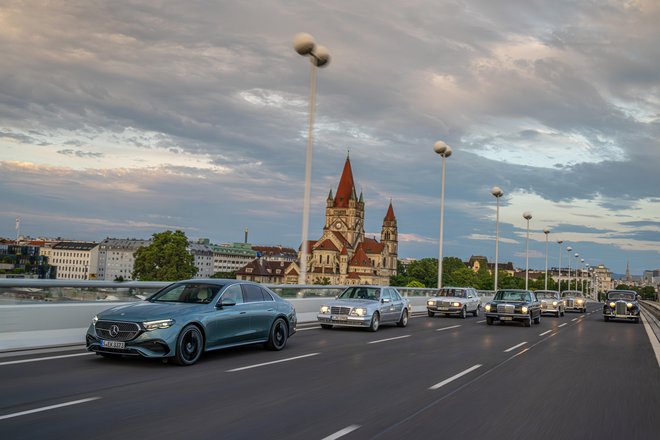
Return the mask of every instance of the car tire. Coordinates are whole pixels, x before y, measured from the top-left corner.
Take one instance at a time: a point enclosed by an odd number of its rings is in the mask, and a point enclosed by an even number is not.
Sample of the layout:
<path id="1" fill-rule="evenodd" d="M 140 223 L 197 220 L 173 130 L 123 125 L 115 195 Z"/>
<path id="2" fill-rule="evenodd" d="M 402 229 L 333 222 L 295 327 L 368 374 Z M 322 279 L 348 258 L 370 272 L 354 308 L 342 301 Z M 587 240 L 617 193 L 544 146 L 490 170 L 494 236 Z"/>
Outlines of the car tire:
<path id="1" fill-rule="evenodd" d="M 201 331 L 197 326 L 190 324 L 182 329 L 177 339 L 175 361 L 178 365 L 185 366 L 193 365 L 200 357 L 204 348 L 204 339 Z"/>
<path id="2" fill-rule="evenodd" d="M 279 351 L 283 349 L 286 345 L 288 338 L 288 327 L 286 321 L 282 318 L 277 318 L 272 325 L 269 334 L 269 338 L 266 344 L 267 349 L 275 351 Z"/>
<path id="3" fill-rule="evenodd" d="M 604 321 L 607 322 L 609 321 L 609 316 L 604 316 Z"/>
<path id="4" fill-rule="evenodd" d="M 493 323 L 493 318 L 491 317 L 487 317 L 486 320 L 487 325 L 492 325 Z"/>
<path id="5" fill-rule="evenodd" d="M 565 316 L 565 312 L 563 309 L 561 312 L 561 316 L 564 317 Z"/>
<path id="6" fill-rule="evenodd" d="M 400 327 L 406 327 L 408 323 L 408 313 L 407 309 L 404 309 L 404 310 L 399 321 L 397 322 L 397 326 Z"/>
<path id="7" fill-rule="evenodd" d="M 461 310 L 460 314 L 460 318 L 462 319 L 466 319 L 467 317 L 467 313 L 466 306 L 464 306 Z"/>
<path id="8" fill-rule="evenodd" d="M 635 323 L 638 324 L 642 321 L 641 320 L 638 316 L 636 319 L 635 317 Z"/>
<path id="9" fill-rule="evenodd" d="M 534 323 L 538 325 L 539 324 L 540 324 L 541 319 L 541 315 L 540 312 L 537 318 L 534 318 Z"/>
<path id="10" fill-rule="evenodd" d="M 428 311 L 427 309 L 428 316 L 430 317 L 434 317 L 435 315 L 435 313 L 431 311 Z"/>
<path id="11" fill-rule="evenodd" d="M 320 324 L 321 328 L 324 329 L 332 329 L 333 327 L 333 325 L 327 324 Z"/>
<path id="12" fill-rule="evenodd" d="M 371 322 L 369 327 L 369 331 L 373 332 L 377 332 L 379 327 L 380 322 L 379 319 L 379 313 L 375 312 L 372 317 Z"/>
<path id="13" fill-rule="evenodd" d="M 530 315 L 526 318 L 524 319 L 523 323 L 524 327 L 531 327 L 532 317 L 531 312 Z"/>
<path id="14" fill-rule="evenodd" d="M 480 313 L 481 306 L 479 304 L 473 313 L 473 316 L 476 317 L 478 317 Z"/>

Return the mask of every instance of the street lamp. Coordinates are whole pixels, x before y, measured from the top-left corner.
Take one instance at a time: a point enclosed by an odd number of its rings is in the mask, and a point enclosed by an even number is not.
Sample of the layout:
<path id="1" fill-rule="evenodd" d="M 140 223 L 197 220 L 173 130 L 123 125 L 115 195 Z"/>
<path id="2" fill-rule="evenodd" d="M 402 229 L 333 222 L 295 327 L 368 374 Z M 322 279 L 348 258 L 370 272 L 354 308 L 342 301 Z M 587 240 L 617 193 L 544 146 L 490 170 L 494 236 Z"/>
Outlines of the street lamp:
<path id="1" fill-rule="evenodd" d="M 451 156 L 453 150 L 444 141 L 437 141 L 434 145 L 434 151 L 442 157 L 442 166 L 441 189 L 440 218 L 439 243 L 438 279 L 438 289 L 442 288 L 442 277 L 443 255 L 443 234 L 444 212 L 444 201 L 445 179 L 445 159 Z"/>
<path id="2" fill-rule="evenodd" d="M 584 272 L 585 262 L 584 258 L 581 258 L 580 261 L 582 265 L 580 275 L 580 279 L 581 289 L 583 293 L 584 291 Z"/>
<path id="3" fill-rule="evenodd" d="M 302 244 L 301 261 L 299 279 L 299 284 L 305 284 L 307 269 L 307 261 L 308 251 L 307 246 L 309 223 L 309 216 L 311 193 L 311 174 L 313 147 L 313 133 L 315 104 L 317 68 L 327 66 L 330 60 L 330 56 L 328 50 L 322 46 L 316 45 L 312 36 L 306 33 L 300 33 L 295 36 L 293 44 L 294 48 L 299 55 L 310 57 L 311 66 L 308 119 L 308 129 L 306 153 L 305 181 L 302 228 Z"/>
<path id="4" fill-rule="evenodd" d="M 532 217 L 532 216 L 531 212 L 527 211 L 523 213 L 523 218 L 526 219 L 527 223 L 526 244 L 526 262 L 525 283 L 525 288 L 527 291 L 528 287 L 528 254 L 529 232 L 529 222 Z"/>
<path id="5" fill-rule="evenodd" d="M 561 295 L 561 245 L 563 242 L 563 240 L 558 240 L 557 243 L 558 243 L 559 251 L 558 271 L 558 291 Z"/>
<path id="6" fill-rule="evenodd" d="M 494 291 L 497 291 L 498 281 L 498 253 L 499 231 L 499 199 L 503 196 L 504 192 L 501 188 L 497 186 L 493 186 L 491 189 L 491 193 L 496 199 L 496 232 L 495 255 L 495 266 Z"/>
<path id="7" fill-rule="evenodd" d="M 571 284 L 571 267 L 570 252 L 572 251 L 572 247 L 568 246 L 567 246 L 566 250 L 569 255 L 568 262 L 568 279 L 567 277 L 568 286 L 567 290 L 570 290 Z"/>
<path id="8" fill-rule="evenodd" d="M 590 273 L 590 265 L 589 263 L 585 263 L 586 270 L 587 274 L 587 278 L 585 283 L 586 285 L 586 289 L 587 293 L 589 291 Z M 583 286 L 583 291 L 585 291 L 585 289 Z"/>
<path id="9" fill-rule="evenodd" d="M 575 253 L 574 255 L 576 263 L 575 266 L 575 290 L 578 290 L 578 261 L 579 253 Z"/>
<path id="10" fill-rule="evenodd" d="M 546 237 L 546 251 L 545 272 L 545 285 L 544 289 L 547 290 L 548 288 L 548 237 L 550 232 L 551 232 L 549 228 L 545 228 L 543 231 Z"/>

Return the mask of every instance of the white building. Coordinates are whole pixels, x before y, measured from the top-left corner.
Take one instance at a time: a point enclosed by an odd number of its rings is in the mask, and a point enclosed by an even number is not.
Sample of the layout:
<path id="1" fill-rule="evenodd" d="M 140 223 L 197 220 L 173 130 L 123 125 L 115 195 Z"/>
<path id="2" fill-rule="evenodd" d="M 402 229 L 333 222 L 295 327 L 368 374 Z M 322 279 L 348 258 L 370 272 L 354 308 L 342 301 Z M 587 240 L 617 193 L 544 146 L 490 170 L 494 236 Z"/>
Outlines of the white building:
<path id="1" fill-rule="evenodd" d="M 188 246 L 188 251 L 194 256 L 194 263 L 198 270 L 197 274 L 194 276 L 197 278 L 210 278 L 214 273 L 214 251 L 208 244 L 190 243 Z"/>
<path id="2" fill-rule="evenodd" d="M 213 252 L 213 269 L 214 273 L 223 272 L 235 272 L 242 268 L 252 261 L 256 256 L 256 251 L 252 250 L 251 245 L 246 243 L 231 243 L 233 244 L 211 245 Z"/>
<path id="3" fill-rule="evenodd" d="M 45 252 L 39 252 L 43 255 L 48 256 L 50 265 L 56 267 L 56 279 L 70 279 L 83 280 L 90 279 L 91 269 L 93 265 L 92 260 L 95 255 L 94 249 L 98 248 L 98 243 L 92 242 L 65 242 L 58 243 L 49 248 L 42 248 Z"/>
<path id="4" fill-rule="evenodd" d="M 108 238 L 101 242 L 98 247 L 97 272 L 91 274 L 91 279 L 107 280 L 112 281 L 119 278 L 125 280 L 132 280 L 135 259 L 134 254 L 140 247 L 149 245 L 151 240 L 129 239 L 114 239 Z"/>

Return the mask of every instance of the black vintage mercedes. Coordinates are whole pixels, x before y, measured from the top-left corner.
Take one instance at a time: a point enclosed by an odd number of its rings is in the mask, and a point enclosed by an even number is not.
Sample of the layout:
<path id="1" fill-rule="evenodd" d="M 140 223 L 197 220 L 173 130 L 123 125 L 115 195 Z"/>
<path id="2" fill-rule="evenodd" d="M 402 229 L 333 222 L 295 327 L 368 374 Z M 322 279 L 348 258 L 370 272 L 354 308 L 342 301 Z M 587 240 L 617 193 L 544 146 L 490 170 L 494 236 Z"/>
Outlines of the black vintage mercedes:
<path id="1" fill-rule="evenodd" d="M 603 315 L 606 322 L 612 319 L 620 319 L 631 320 L 637 323 L 640 323 L 640 306 L 637 300 L 637 294 L 635 291 L 625 290 L 611 290 L 607 292 L 607 297 L 603 309 Z"/>
<path id="2" fill-rule="evenodd" d="M 530 327 L 533 320 L 535 324 L 540 324 L 541 314 L 541 306 L 534 292 L 527 290 L 507 289 L 503 289 L 497 291 L 493 299 L 485 307 L 485 314 L 488 325 L 492 325 L 494 321 L 498 321 L 502 324 L 508 321 L 515 321 L 522 322 L 525 327 Z"/>

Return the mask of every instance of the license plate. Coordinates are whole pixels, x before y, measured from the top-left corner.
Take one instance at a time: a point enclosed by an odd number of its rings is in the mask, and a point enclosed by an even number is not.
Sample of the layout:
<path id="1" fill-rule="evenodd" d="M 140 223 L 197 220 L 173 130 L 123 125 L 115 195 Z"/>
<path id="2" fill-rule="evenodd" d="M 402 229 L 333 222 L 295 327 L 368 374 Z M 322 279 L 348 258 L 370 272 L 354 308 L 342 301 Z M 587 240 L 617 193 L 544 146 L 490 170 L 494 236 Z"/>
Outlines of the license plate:
<path id="1" fill-rule="evenodd" d="M 505 317 L 500 317 L 500 320 L 507 321 L 511 321 L 512 319 L 512 317 L 504 316 Z"/>
<path id="2" fill-rule="evenodd" d="M 347 316 L 343 316 L 339 315 L 341 316 L 332 316 L 332 320 L 337 321 L 347 321 Z"/>
<path id="3" fill-rule="evenodd" d="M 446 307 L 438 307 L 438 310 L 445 311 L 446 311 L 450 308 Z"/>
<path id="4" fill-rule="evenodd" d="M 101 347 L 106 348 L 120 349 L 124 349 L 125 347 L 125 342 L 101 340 Z"/>

